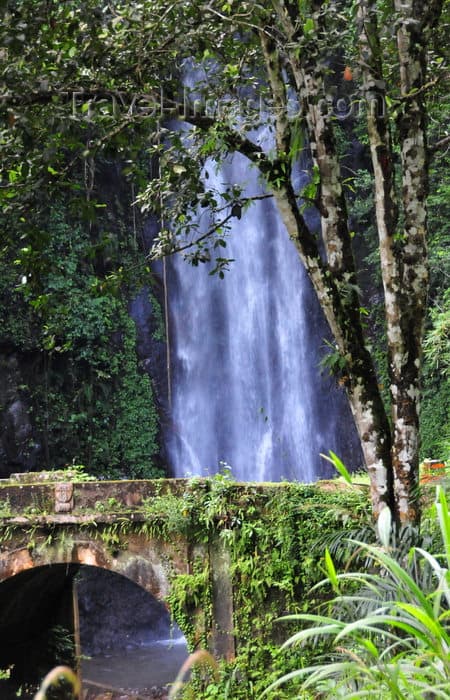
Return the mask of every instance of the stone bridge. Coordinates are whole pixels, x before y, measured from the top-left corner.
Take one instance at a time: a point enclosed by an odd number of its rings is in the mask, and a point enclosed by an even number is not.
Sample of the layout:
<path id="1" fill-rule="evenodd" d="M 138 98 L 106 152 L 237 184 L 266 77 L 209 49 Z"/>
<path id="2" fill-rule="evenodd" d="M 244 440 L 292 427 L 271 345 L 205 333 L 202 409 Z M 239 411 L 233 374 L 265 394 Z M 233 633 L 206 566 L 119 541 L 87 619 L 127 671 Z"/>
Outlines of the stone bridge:
<path id="1" fill-rule="evenodd" d="M 157 494 L 168 493 L 182 496 L 189 482 L 179 479 L 144 481 L 101 481 L 77 480 L 76 474 L 49 472 L 43 473 L 14 475 L 9 479 L 0 481 L 0 668 L 19 663 L 17 651 L 39 637 L 39 629 L 51 623 L 74 630 L 73 581 L 82 564 L 105 569 L 128 578 L 150 594 L 158 601 L 169 607 L 172 582 L 178 576 L 198 571 L 200 562 L 209 573 L 212 599 L 211 612 L 207 619 L 201 607 L 191 609 L 190 643 L 192 647 L 207 642 L 211 652 L 218 657 L 230 659 L 234 654 L 232 592 L 227 553 L 218 540 L 195 544 L 189 543 L 189 538 L 175 533 L 162 537 L 144 508 Z M 158 522 L 164 526 L 165 513 L 159 513 Z"/>

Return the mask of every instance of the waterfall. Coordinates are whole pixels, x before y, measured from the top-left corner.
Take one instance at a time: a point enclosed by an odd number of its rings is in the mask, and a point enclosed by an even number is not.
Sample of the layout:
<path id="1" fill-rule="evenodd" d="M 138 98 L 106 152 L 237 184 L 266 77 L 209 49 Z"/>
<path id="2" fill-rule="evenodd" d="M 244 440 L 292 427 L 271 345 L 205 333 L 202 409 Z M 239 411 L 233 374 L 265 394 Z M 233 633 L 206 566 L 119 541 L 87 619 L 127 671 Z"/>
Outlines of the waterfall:
<path id="1" fill-rule="evenodd" d="M 234 259 L 224 279 L 209 275 L 209 266 L 192 267 L 177 255 L 168 262 L 168 287 L 170 303 L 170 321 L 172 396 L 170 425 L 166 432 L 166 445 L 172 470 L 176 476 L 205 475 L 216 472 L 225 464 L 230 466 L 234 477 L 239 480 L 278 481 L 283 479 L 309 482 L 331 472 L 320 454 L 331 449 L 351 462 L 350 468 L 362 464 L 352 418 L 341 390 L 319 368 L 327 328 L 305 272 L 271 199 L 264 199 L 254 203 L 241 219 L 234 219 L 225 254 Z M 208 183 L 219 189 L 226 183 L 246 183 L 245 196 L 261 193 L 257 173 L 243 156 L 235 154 L 218 173 L 210 167 Z"/>

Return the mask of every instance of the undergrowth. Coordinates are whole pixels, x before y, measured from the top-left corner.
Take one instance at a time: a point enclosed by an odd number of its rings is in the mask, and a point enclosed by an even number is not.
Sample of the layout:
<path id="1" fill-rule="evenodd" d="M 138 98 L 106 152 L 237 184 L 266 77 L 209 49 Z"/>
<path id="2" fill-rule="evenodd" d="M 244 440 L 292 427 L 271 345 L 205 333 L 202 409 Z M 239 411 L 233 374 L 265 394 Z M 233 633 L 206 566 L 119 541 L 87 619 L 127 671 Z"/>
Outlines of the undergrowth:
<path id="1" fill-rule="evenodd" d="M 326 545 L 345 559 L 344 534 L 349 537 L 365 528 L 375 537 L 366 488 L 348 489 L 337 485 L 327 490 L 316 485 L 285 483 L 263 488 L 248 484 L 243 488 L 234 482 L 228 472 L 206 480 L 194 479 L 188 481 L 183 494 L 161 493 L 145 502 L 146 523 L 151 535 L 171 540 L 179 536 L 186 537 L 198 552 L 192 572 L 175 577 L 172 583 L 169 604 L 176 621 L 187 637 L 190 650 L 210 647 L 209 631 L 213 622 L 212 599 L 212 575 L 207 565 L 206 547 L 223 547 L 229 554 L 229 568 L 233 589 L 234 631 L 236 657 L 232 662 L 220 662 L 216 678 L 194 670 L 190 682 L 184 687 L 183 698 L 249 700 L 257 698 L 270 681 L 285 671 L 309 663 L 309 654 L 294 648 L 287 657 L 280 649 L 280 643 L 289 633 L 290 625 L 278 620 L 284 613 L 310 610 L 323 599 L 323 592 L 312 589 L 323 576 L 322 555 Z M 273 700 L 292 697 L 292 687 L 273 693 Z"/>

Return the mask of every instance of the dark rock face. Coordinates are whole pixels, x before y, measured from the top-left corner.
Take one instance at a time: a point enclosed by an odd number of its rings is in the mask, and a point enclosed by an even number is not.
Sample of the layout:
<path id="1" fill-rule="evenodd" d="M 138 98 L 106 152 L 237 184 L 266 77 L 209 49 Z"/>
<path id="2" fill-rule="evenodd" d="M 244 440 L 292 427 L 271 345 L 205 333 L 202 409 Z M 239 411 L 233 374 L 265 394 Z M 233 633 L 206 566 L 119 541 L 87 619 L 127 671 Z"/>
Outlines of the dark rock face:
<path id="1" fill-rule="evenodd" d="M 72 666 L 74 661 L 74 650 L 71 637 L 72 619 L 71 611 L 72 593 L 72 578 L 76 573 L 77 565 L 40 566 L 23 571 L 2 581 L 0 587 L 0 668 L 11 667 L 11 681 L 0 681 L 0 700 L 13 700 L 19 696 L 18 690 L 21 686 L 30 688 L 20 697 L 32 699 L 42 679 L 51 668 L 59 664 Z"/>
<path id="2" fill-rule="evenodd" d="M 156 286 L 152 291 L 147 287 L 143 287 L 130 301 L 128 305 L 129 316 L 135 321 L 137 342 L 136 349 L 141 367 L 149 375 L 160 420 L 160 424 L 163 430 L 169 419 L 167 364 L 167 351 L 165 341 L 162 335 L 164 331 L 162 315 L 163 302 L 162 297 L 162 290 Z M 160 434 L 158 441 L 160 446 L 158 466 L 167 472 L 167 457 L 162 434 Z M 160 314 L 159 324 L 157 318 Z"/>
<path id="3" fill-rule="evenodd" d="M 170 616 L 165 606 L 130 580 L 106 570 L 102 570 L 95 567 L 83 566 L 79 572 L 77 585 L 79 604 L 81 643 L 84 655 L 93 656 L 109 651 L 129 648 L 149 643 L 154 640 L 170 638 L 171 632 Z"/>
<path id="4" fill-rule="evenodd" d="M 167 401 L 167 379 L 165 375 L 166 350 L 165 343 L 156 336 L 155 315 L 149 290 L 146 286 L 129 302 L 129 312 L 136 325 L 137 337 L 137 352 L 143 368 L 151 378 L 157 401 L 161 405 L 165 405 Z"/>
<path id="5" fill-rule="evenodd" d="M 4 478 L 15 472 L 29 471 L 35 467 L 40 451 L 40 446 L 35 437 L 29 413 L 29 405 L 20 387 L 24 384 L 22 375 L 17 357 L 13 354 L 0 354 L 0 478 Z"/>

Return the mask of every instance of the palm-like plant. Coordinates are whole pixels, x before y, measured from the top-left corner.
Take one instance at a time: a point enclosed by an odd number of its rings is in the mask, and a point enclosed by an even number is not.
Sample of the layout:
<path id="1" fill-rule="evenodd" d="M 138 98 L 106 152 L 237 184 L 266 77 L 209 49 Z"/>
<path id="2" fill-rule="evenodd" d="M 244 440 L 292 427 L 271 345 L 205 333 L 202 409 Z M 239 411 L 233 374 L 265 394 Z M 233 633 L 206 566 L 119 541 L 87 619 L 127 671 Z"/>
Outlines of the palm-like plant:
<path id="1" fill-rule="evenodd" d="M 328 577 L 320 585 L 331 585 L 336 595 L 332 603 L 333 614 L 329 615 L 297 614 L 284 619 L 296 620 L 309 625 L 288 639 L 284 646 L 304 645 L 314 640 L 327 639 L 331 650 L 321 662 L 287 674 L 271 685 L 268 691 L 295 678 L 300 684 L 298 697 L 305 698 L 305 692 L 312 691 L 314 697 L 327 698 L 368 698 L 406 700 L 450 697 L 450 518 L 444 491 L 438 486 L 436 502 L 437 515 L 443 542 L 443 551 L 437 556 L 419 547 L 413 547 L 406 558 L 400 560 L 389 547 L 390 515 L 388 509 L 383 509 L 379 522 L 380 546 L 355 542 L 370 562 L 369 570 L 362 573 L 337 573 L 327 550 L 325 557 Z"/>

